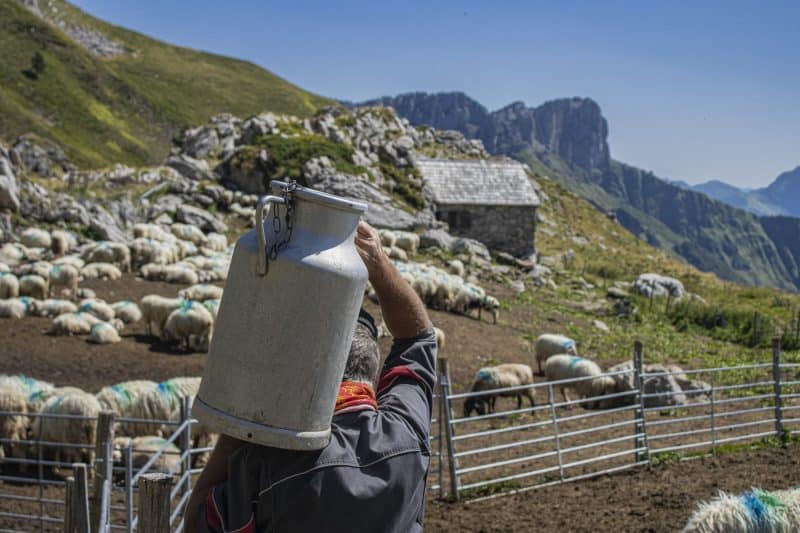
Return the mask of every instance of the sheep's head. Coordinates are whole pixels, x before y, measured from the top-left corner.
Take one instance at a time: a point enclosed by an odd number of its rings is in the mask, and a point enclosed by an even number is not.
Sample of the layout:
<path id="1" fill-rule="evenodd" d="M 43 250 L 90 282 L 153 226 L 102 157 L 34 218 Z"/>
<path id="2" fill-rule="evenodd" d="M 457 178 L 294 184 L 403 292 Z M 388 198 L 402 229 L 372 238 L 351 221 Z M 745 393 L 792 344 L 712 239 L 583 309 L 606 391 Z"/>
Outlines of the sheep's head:
<path id="1" fill-rule="evenodd" d="M 486 403 L 484 398 L 480 397 L 473 397 L 475 396 L 466 398 L 464 405 L 464 418 L 470 417 L 473 410 L 480 416 L 486 414 Z"/>

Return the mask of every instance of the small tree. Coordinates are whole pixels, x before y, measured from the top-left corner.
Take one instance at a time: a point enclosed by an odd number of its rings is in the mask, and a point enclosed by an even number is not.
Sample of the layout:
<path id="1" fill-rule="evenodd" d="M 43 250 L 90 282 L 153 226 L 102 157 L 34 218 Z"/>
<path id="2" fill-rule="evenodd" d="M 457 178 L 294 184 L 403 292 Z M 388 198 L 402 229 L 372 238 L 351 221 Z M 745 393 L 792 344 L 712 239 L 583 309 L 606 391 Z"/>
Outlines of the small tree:
<path id="1" fill-rule="evenodd" d="M 33 56 L 31 62 L 31 71 L 37 79 L 45 70 L 46 66 L 44 58 L 40 51 L 36 51 Z"/>

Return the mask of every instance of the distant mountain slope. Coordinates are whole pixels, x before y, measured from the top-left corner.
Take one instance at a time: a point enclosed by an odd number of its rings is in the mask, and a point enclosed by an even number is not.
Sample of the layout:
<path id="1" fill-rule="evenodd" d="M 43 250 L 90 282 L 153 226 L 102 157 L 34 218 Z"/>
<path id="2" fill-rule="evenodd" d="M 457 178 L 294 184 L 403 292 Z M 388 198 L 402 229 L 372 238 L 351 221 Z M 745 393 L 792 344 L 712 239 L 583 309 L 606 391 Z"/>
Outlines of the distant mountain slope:
<path id="1" fill-rule="evenodd" d="M 694 186 L 690 186 L 691 189 L 705 194 L 712 198 L 720 201 L 732 206 L 748 211 L 757 215 L 778 215 L 787 214 L 784 209 L 764 199 L 755 191 L 746 191 L 720 181 L 714 180 L 703 183 Z"/>
<path id="2" fill-rule="evenodd" d="M 800 250 L 782 241 L 794 226 L 795 219 L 778 217 L 765 223 L 755 215 L 709 198 L 706 194 L 682 188 L 659 178 L 652 173 L 612 160 L 607 142 L 608 126 L 597 103 L 588 98 L 572 98 L 548 102 L 538 107 L 528 107 L 518 102 L 492 113 L 462 93 L 411 93 L 394 98 L 386 97 L 368 102 L 390 105 L 402 116 L 417 124 L 425 124 L 438 128 L 453 128 L 481 139 L 491 153 L 508 155 L 527 162 L 542 173 L 551 173 L 595 205 L 614 214 L 621 223 L 636 235 L 706 271 L 711 271 L 725 279 L 753 285 L 769 285 L 787 290 L 798 290 L 800 285 L 794 270 L 800 262 Z M 781 182 L 789 190 L 794 181 L 790 179 Z"/>
<path id="3" fill-rule="evenodd" d="M 786 214 L 796 217 L 800 217 L 800 165 L 792 170 L 784 172 L 778 176 L 772 184 L 765 188 L 754 191 L 758 198 L 785 209 Z"/>
<path id="4" fill-rule="evenodd" d="M 171 138 L 184 126 L 205 122 L 211 115 L 225 111 L 245 116 L 263 111 L 274 111 L 306 116 L 330 101 L 302 90 L 252 63 L 170 45 L 103 22 L 86 14 L 63 0 L 25 0 L 26 7 L 16 0 L 3 0 L 0 4 L 0 107 L 0 136 L 10 140 L 23 133 L 31 132 L 58 142 L 80 166 L 98 166 L 116 162 L 135 164 L 152 163 L 164 157 Z M 33 66 L 37 53 L 40 58 L 40 72 Z"/>

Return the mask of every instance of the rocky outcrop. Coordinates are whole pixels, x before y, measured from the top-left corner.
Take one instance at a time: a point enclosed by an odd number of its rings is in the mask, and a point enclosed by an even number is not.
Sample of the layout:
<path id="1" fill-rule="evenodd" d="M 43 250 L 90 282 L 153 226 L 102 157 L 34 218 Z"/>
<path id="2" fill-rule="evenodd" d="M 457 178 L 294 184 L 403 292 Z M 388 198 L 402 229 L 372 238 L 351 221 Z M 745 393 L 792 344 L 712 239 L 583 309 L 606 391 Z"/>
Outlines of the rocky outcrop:
<path id="1" fill-rule="evenodd" d="M 18 211 L 20 207 L 18 195 L 17 184 L 15 174 L 11 163 L 7 157 L 7 152 L 0 146 L 0 210 L 5 209 L 9 209 L 14 211 Z"/>
<path id="2" fill-rule="evenodd" d="M 515 156 L 529 150 L 539 154 L 544 150 L 555 153 L 571 164 L 587 170 L 605 167 L 609 161 L 609 150 L 607 142 L 608 126 L 597 103 L 587 98 L 561 99 L 547 102 L 538 107 L 527 107 L 523 102 L 516 102 L 491 113 L 483 106 L 463 93 L 458 92 L 433 94 L 418 92 L 371 100 L 358 105 L 386 105 L 394 108 L 398 114 L 416 125 L 427 125 L 437 129 L 457 130 L 469 138 L 480 139 L 490 153 Z"/>

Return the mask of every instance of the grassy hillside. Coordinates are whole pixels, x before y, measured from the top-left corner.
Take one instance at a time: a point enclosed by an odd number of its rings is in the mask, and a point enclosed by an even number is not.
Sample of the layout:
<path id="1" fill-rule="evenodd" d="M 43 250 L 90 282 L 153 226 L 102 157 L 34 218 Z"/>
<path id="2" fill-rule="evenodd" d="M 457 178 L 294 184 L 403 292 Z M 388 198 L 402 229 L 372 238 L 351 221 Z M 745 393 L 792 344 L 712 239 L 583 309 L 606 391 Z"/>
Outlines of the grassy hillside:
<path id="1" fill-rule="evenodd" d="M 172 137 L 183 127 L 206 122 L 209 116 L 223 111 L 246 117 L 266 110 L 306 116 L 330 101 L 307 92 L 251 63 L 170 45 L 101 21 L 60 0 L 40 3 L 44 21 L 15 1 L 0 2 L 0 125 L 0 136 L 10 140 L 23 133 L 33 132 L 57 142 L 79 166 L 98 166 L 118 162 L 138 164 L 158 162 L 166 155 Z M 55 20 L 101 33 L 122 45 L 126 52 L 110 58 L 97 57 L 81 46 L 56 27 Z M 42 54 L 43 67 L 37 76 L 32 67 L 36 53 Z"/>

